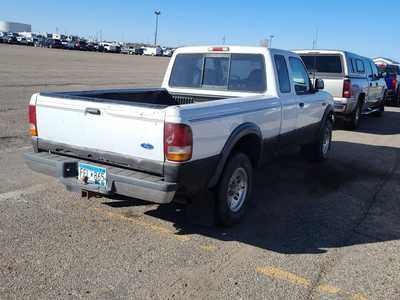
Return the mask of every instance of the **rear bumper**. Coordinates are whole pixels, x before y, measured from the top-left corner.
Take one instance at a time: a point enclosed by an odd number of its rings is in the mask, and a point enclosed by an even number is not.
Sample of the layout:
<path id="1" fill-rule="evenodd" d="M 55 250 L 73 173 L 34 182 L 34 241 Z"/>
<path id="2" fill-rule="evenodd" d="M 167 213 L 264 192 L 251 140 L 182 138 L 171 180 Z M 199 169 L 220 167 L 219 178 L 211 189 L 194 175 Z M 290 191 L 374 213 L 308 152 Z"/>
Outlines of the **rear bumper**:
<path id="1" fill-rule="evenodd" d="M 165 182 L 163 177 L 116 167 L 112 166 L 89 162 L 75 158 L 42 152 L 37 153 L 33 152 L 28 152 L 23 155 L 26 162 L 29 167 L 36 172 L 55 177 L 66 186 L 67 190 L 78 192 L 82 190 L 90 191 L 106 195 L 118 194 L 160 204 L 170 203 L 173 199 L 178 188 L 178 183 Z M 107 169 L 107 188 L 101 188 L 89 184 L 85 184 L 77 180 L 79 162 L 83 162 L 103 167 Z"/>
<path id="2" fill-rule="evenodd" d="M 334 100 L 334 109 L 335 113 L 344 114 L 349 114 L 353 112 L 356 106 L 357 102 L 358 101 L 354 98 L 339 98 L 335 97 Z"/>

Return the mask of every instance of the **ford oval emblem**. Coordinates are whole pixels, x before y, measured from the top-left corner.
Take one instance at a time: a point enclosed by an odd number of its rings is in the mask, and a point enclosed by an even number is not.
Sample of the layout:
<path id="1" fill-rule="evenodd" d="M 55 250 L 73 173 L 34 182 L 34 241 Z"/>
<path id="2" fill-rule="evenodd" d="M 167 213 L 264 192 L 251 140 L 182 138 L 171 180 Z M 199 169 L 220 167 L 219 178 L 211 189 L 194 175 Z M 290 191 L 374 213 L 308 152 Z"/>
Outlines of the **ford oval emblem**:
<path id="1" fill-rule="evenodd" d="M 150 144 L 147 143 L 143 143 L 142 142 L 141 147 L 147 150 L 153 150 L 154 148 L 154 146 Z"/>

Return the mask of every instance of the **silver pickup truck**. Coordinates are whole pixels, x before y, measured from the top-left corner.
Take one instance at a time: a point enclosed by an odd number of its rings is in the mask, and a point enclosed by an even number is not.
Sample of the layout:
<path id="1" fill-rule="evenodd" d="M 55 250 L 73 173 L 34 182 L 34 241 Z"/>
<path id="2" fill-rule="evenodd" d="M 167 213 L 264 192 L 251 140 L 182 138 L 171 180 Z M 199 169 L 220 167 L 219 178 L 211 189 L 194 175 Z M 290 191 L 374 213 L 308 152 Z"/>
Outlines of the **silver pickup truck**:
<path id="1" fill-rule="evenodd" d="M 351 129 L 356 129 L 358 125 L 361 114 L 373 114 L 377 116 L 381 116 L 384 109 L 384 104 L 386 88 L 386 84 L 384 78 L 380 75 L 376 66 L 372 60 L 347 51 L 335 50 L 296 50 L 295 52 L 300 55 L 312 77 L 317 77 L 324 80 L 325 86 L 324 90 L 330 93 L 334 97 L 335 109 L 335 116 L 344 120 Z"/>

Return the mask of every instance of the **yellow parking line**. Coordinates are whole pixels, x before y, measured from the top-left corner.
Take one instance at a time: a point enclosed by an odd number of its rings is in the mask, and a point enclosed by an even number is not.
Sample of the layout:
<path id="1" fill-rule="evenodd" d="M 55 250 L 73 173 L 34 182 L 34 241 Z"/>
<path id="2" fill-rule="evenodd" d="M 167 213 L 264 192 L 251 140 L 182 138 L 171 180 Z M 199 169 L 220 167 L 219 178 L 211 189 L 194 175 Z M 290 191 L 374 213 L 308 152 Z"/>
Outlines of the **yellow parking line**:
<path id="1" fill-rule="evenodd" d="M 213 252 L 217 250 L 217 247 L 213 245 L 201 245 L 200 248 L 201 249 L 208 252 Z"/>
<path id="2" fill-rule="evenodd" d="M 271 267 L 265 267 L 263 268 L 257 268 L 256 270 L 257 272 L 272 278 L 284 280 L 294 284 L 299 285 L 306 287 L 310 286 L 311 285 L 311 281 L 303 277 L 297 276 L 297 275 L 277 268 Z"/>
<path id="3" fill-rule="evenodd" d="M 256 272 L 264 275 L 274 279 L 278 279 L 306 288 L 312 288 L 312 281 L 304 277 L 299 276 L 293 273 L 282 270 L 278 268 L 272 267 L 256 267 Z M 331 295 L 341 294 L 350 298 L 354 300 L 369 300 L 365 296 L 359 293 L 355 293 L 355 294 L 344 291 L 337 287 L 325 284 L 321 284 L 316 287 L 316 289 L 320 294 Z"/>
<path id="4" fill-rule="evenodd" d="M 188 241 L 192 239 L 188 236 L 178 235 L 173 231 L 171 230 L 158 225 L 156 225 L 146 221 L 137 219 L 133 219 L 117 213 L 114 213 L 102 208 L 94 208 L 94 210 L 104 216 L 109 218 L 122 220 L 139 225 L 145 228 L 149 229 L 162 235 L 170 236 L 180 241 Z"/>

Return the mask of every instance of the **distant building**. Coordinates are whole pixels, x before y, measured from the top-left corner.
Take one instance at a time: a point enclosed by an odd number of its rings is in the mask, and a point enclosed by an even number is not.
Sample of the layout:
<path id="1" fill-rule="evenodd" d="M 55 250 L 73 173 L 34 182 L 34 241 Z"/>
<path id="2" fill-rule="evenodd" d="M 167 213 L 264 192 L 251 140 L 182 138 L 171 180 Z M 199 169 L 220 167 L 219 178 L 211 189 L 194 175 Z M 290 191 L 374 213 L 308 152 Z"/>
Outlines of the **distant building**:
<path id="1" fill-rule="evenodd" d="M 4 21 L 0 21 L 0 32 L 11 32 L 15 33 L 20 32 L 30 32 L 32 31 L 31 26 L 30 24 L 26 24 L 13 22 Z"/>
<path id="2" fill-rule="evenodd" d="M 374 58 L 373 60 L 375 64 L 380 65 L 400 65 L 400 63 L 391 59 L 382 57 L 377 57 L 379 58 Z"/>

